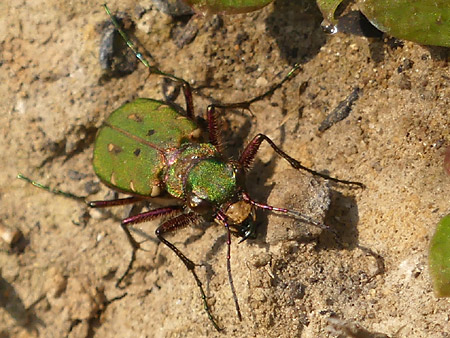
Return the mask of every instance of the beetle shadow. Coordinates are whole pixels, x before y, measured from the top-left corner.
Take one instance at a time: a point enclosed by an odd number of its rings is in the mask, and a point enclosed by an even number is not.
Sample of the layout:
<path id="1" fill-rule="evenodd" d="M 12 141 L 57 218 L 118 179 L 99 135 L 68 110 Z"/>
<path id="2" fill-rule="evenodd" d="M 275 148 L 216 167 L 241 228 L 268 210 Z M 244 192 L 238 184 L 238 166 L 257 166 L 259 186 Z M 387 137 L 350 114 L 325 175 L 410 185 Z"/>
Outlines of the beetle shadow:
<path id="1" fill-rule="evenodd" d="M 99 64 L 103 72 L 102 76 L 99 79 L 99 84 L 103 84 L 114 78 L 118 78 L 126 76 L 134 72 L 137 68 L 138 61 L 132 51 L 127 45 L 126 41 L 122 37 L 112 21 L 108 18 L 96 26 L 97 33 L 101 35 L 99 51 Z M 114 17 L 122 28 L 126 31 L 128 35 L 134 38 L 135 24 L 126 12 L 119 12 L 113 15 Z"/>
<path id="2" fill-rule="evenodd" d="M 39 302 L 45 298 L 45 295 L 40 297 L 30 305 L 27 308 L 17 293 L 13 285 L 0 276 L 0 307 L 4 309 L 13 318 L 17 325 L 27 330 L 30 333 L 38 334 L 38 326 L 45 327 L 45 323 L 35 314 L 34 308 Z"/>
<path id="3" fill-rule="evenodd" d="M 358 242 L 359 234 L 357 227 L 359 220 L 359 210 L 355 198 L 352 196 L 347 196 L 336 190 L 332 189 L 330 191 L 330 205 L 325 215 L 324 223 L 331 227 L 335 233 L 327 231 L 322 232 L 319 237 L 318 250 L 335 248 L 339 250 L 344 248 L 351 249 L 356 248 Z"/>
<path id="4" fill-rule="evenodd" d="M 42 168 L 49 163 L 50 163 L 59 158 L 63 157 L 63 163 L 65 163 L 77 155 L 82 153 L 91 146 L 94 142 L 95 138 L 98 128 L 94 126 L 94 122 L 89 122 L 84 125 L 79 125 L 71 126 L 69 130 L 65 134 L 62 138 L 56 141 L 48 142 L 46 145 L 47 150 L 50 154 L 43 158 L 41 162 L 39 163 L 38 168 Z M 81 138 L 78 137 L 73 147 L 70 147 L 71 151 L 67 151 L 67 146 L 69 142 L 69 135 L 85 135 Z"/>
<path id="5" fill-rule="evenodd" d="M 359 223 L 359 210 L 355 198 L 351 196 L 347 196 L 336 190 L 331 190 L 331 203 L 325 217 L 325 223 L 333 228 L 334 233 L 330 233 L 322 232 L 321 236 L 327 236 L 323 241 L 319 241 L 318 245 L 316 249 L 321 250 L 330 248 L 333 246 L 338 250 L 361 250 L 365 255 L 370 256 L 375 260 L 377 268 L 375 272 L 369 277 L 368 282 L 372 280 L 378 275 L 384 274 L 385 270 L 385 262 L 382 256 L 370 248 L 364 246 L 359 243 L 359 232 L 357 226 Z"/>
<path id="6" fill-rule="evenodd" d="M 274 4 L 274 10 L 266 20 L 267 32 L 274 37 L 279 48 L 282 57 L 291 63 L 296 62 L 305 62 L 315 56 L 326 42 L 328 33 L 321 27 L 323 17 L 315 2 L 304 0 L 293 1 L 289 0 L 276 0 Z M 336 14 L 338 31 L 344 34 L 366 37 L 371 59 L 376 63 L 382 63 L 390 53 L 386 53 L 387 50 L 394 50 L 398 48 L 403 48 L 404 44 L 402 40 L 386 34 L 377 29 L 360 11 L 346 10 L 354 1 L 343 1 L 339 6 Z M 424 46 L 429 52 L 431 60 L 442 61 L 448 60 L 450 49 L 445 47 L 433 46 Z"/>
<path id="7" fill-rule="evenodd" d="M 279 48 L 282 57 L 290 63 L 299 62 L 303 63 L 312 58 L 317 54 L 326 41 L 326 35 L 320 25 L 323 18 L 315 2 L 304 0 L 291 1 L 293 0 L 278 0 L 274 2 L 274 11 L 266 18 L 267 33 L 274 37 Z"/>

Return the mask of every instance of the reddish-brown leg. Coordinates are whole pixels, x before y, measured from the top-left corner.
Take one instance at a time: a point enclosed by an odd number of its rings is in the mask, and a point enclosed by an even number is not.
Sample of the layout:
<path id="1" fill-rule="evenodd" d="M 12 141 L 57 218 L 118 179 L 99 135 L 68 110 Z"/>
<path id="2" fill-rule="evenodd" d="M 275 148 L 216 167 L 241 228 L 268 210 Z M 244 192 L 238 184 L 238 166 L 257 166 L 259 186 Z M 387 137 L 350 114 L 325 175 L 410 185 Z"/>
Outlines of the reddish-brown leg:
<path id="1" fill-rule="evenodd" d="M 119 278 L 116 283 L 116 287 L 122 288 L 119 286 L 123 280 L 128 274 L 132 268 L 133 264 L 136 259 L 136 253 L 139 248 L 140 250 L 140 244 L 135 240 L 130 231 L 128 227 L 130 225 L 139 223 L 155 219 L 164 215 L 167 215 L 179 210 L 179 207 L 173 206 L 175 207 L 168 207 L 152 210 L 133 216 L 129 217 L 121 221 L 121 226 L 126 235 L 127 239 L 132 247 L 132 251 L 131 258 L 127 267 L 125 271 Z M 88 205 L 93 208 L 100 208 L 123 205 L 131 204 L 142 200 L 146 198 L 131 196 L 133 197 L 103 201 L 97 201 L 89 202 Z"/>
<path id="2" fill-rule="evenodd" d="M 145 63 L 144 64 L 149 70 L 150 74 L 154 74 L 162 76 L 168 78 L 181 84 L 186 103 L 186 116 L 190 118 L 190 119 L 194 119 L 194 106 L 193 101 L 192 90 L 190 84 L 185 80 L 168 73 L 163 72 L 160 70 L 155 66 L 151 66 Z"/>
<path id="3" fill-rule="evenodd" d="M 165 222 L 156 229 L 155 233 L 159 240 L 172 250 L 180 259 L 186 267 L 192 274 L 196 282 L 201 294 L 205 311 L 209 319 L 212 323 L 215 328 L 219 331 L 221 330 L 211 313 L 207 302 L 207 298 L 205 293 L 201 282 L 198 276 L 195 271 L 195 263 L 188 258 L 173 244 L 167 240 L 164 236 L 164 234 L 178 230 L 203 220 L 198 214 L 191 212 L 190 213 L 184 214 L 179 215 Z"/>
<path id="4" fill-rule="evenodd" d="M 215 146 L 219 151 L 221 154 L 222 152 L 220 138 L 220 124 L 216 110 L 214 105 L 211 105 L 207 107 L 207 120 L 208 124 L 209 142 Z"/>
<path id="5" fill-rule="evenodd" d="M 87 205 L 92 208 L 103 208 L 117 206 L 132 204 L 149 198 L 142 197 L 132 196 L 131 197 L 121 198 L 110 200 L 105 200 L 93 201 L 87 202 Z"/>
<path id="6" fill-rule="evenodd" d="M 292 78 L 300 67 L 297 63 L 282 80 L 274 85 L 262 94 L 245 101 L 238 102 L 234 103 L 224 104 L 213 104 L 207 107 L 207 114 L 209 137 L 209 141 L 218 148 L 219 152 L 222 152 L 220 138 L 220 124 L 217 115 L 216 108 L 223 109 L 239 109 L 250 110 L 250 106 L 254 103 L 263 99 L 271 95 L 287 81 Z"/>
<path id="7" fill-rule="evenodd" d="M 182 84 L 183 88 L 183 92 L 185 97 L 186 105 L 186 114 L 189 118 L 194 119 L 194 106 L 193 102 L 192 91 L 190 86 L 189 83 L 183 80 Z"/>
<path id="8" fill-rule="evenodd" d="M 154 66 L 150 66 L 149 69 L 150 73 L 151 73 L 163 76 L 168 78 L 181 84 L 186 104 L 185 112 L 187 117 L 193 120 L 195 119 L 194 112 L 194 106 L 193 101 L 192 90 L 190 84 L 185 80 L 181 78 L 179 78 L 171 74 L 165 73 L 161 71 L 157 68 Z"/>
<path id="9" fill-rule="evenodd" d="M 262 94 L 245 101 L 227 104 L 216 104 L 212 105 L 216 108 L 227 109 L 243 109 L 250 110 L 250 105 L 258 101 L 262 100 L 271 95 L 278 89 L 287 81 L 293 77 L 300 68 L 301 68 L 299 64 L 295 64 L 294 66 L 283 79 L 279 82 L 271 86 L 267 91 Z"/>
<path id="10" fill-rule="evenodd" d="M 242 198 L 249 203 L 258 208 L 271 211 L 276 213 L 285 214 L 288 216 L 292 217 L 301 221 L 315 226 L 324 230 L 331 231 L 329 232 L 335 233 L 335 231 L 328 226 L 322 223 L 318 222 L 307 216 L 301 214 L 301 213 L 294 210 L 278 207 L 273 206 L 255 201 L 245 192 L 242 193 Z"/>
<path id="11" fill-rule="evenodd" d="M 141 213 L 137 215 L 128 217 L 121 222 L 121 226 L 124 230 L 130 243 L 135 251 L 140 248 L 140 244 L 134 239 L 129 230 L 128 227 L 130 225 L 136 224 L 152 220 L 160 217 L 164 215 L 168 215 L 177 211 L 181 211 L 181 208 L 177 206 L 169 207 L 160 208 Z"/>

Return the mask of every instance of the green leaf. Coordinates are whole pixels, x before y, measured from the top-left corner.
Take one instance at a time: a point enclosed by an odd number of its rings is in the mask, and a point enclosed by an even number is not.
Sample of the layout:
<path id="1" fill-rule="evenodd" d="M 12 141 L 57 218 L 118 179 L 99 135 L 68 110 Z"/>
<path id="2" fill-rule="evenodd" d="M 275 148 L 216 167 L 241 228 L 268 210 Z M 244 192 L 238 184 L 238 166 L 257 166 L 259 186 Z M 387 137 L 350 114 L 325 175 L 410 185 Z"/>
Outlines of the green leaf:
<path id="1" fill-rule="evenodd" d="M 267 5 L 274 0 L 185 0 L 186 3 L 193 7 L 195 11 L 207 14 L 214 14 L 218 13 L 223 14 L 237 14 L 250 12 L 261 8 Z"/>
<path id="2" fill-rule="evenodd" d="M 395 37 L 409 40 L 428 45 L 437 45 L 450 47 L 450 0 L 360 0 L 358 3 L 359 8 L 372 24 L 382 31 L 387 33 Z"/>
<path id="3" fill-rule="evenodd" d="M 439 223 L 430 244 L 429 257 L 429 262 L 430 272 L 435 293 L 437 297 L 450 297 L 450 214 L 443 218 Z"/>
<path id="4" fill-rule="evenodd" d="M 334 14 L 336 10 L 339 5 L 343 0 L 317 0 L 317 4 L 324 18 L 331 23 L 336 24 L 337 20 L 334 18 Z"/>

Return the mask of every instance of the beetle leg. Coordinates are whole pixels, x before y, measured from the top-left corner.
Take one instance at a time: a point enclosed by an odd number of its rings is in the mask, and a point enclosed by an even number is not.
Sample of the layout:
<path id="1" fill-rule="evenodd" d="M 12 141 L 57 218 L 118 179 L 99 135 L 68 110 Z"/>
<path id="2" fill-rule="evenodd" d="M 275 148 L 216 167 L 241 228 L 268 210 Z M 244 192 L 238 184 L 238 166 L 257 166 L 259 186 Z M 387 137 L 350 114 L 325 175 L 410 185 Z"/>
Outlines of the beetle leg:
<path id="1" fill-rule="evenodd" d="M 271 87 L 264 93 L 253 98 L 245 101 L 235 103 L 225 104 L 216 104 L 212 105 L 216 108 L 227 109 L 239 109 L 237 108 L 243 109 L 250 110 L 250 105 L 258 101 L 262 100 L 271 95 L 278 89 L 287 81 L 292 78 L 301 67 L 299 64 L 295 64 L 294 66 L 282 80 Z"/>
<path id="2" fill-rule="evenodd" d="M 134 251 L 138 250 L 140 247 L 139 243 L 133 238 L 128 228 L 128 225 L 135 224 L 151 220 L 174 211 L 177 210 L 177 207 L 167 207 L 165 208 L 161 208 L 141 213 L 137 215 L 129 217 L 125 219 L 121 222 L 121 226 L 125 232 L 128 240 L 133 248 Z M 94 208 L 102 208 L 109 207 L 126 205 L 135 203 L 149 198 L 137 196 L 131 196 L 131 197 L 108 200 L 92 201 L 87 203 L 89 207 Z"/>
<path id="3" fill-rule="evenodd" d="M 125 232 L 130 243 L 136 250 L 140 248 L 139 244 L 132 236 L 128 228 L 129 225 L 140 223 L 152 220 L 157 218 L 174 212 L 175 211 L 179 210 L 179 207 L 163 207 L 138 214 L 134 216 L 131 216 L 121 221 L 121 225 Z"/>
<path id="4" fill-rule="evenodd" d="M 184 80 L 182 80 L 181 83 L 182 83 L 183 91 L 185 97 L 186 105 L 186 114 L 189 118 L 194 119 L 194 107 L 193 103 L 192 90 L 189 84 L 189 83 Z"/>
<path id="5" fill-rule="evenodd" d="M 159 217 L 165 215 L 172 213 L 178 209 L 178 207 L 166 207 L 152 210 L 133 216 L 129 217 L 121 221 L 121 226 L 127 237 L 127 239 L 132 247 L 132 252 L 130 261 L 125 271 L 116 282 L 116 287 L 120 287 L 122 281 L 128 274 L 131 269 L 134 262 L 136 258 L 136 253 L 139 248 L 140 250 L 140 244 L 135 240 L 130 231 L 128 227 L 129 225 L 143 222 L 151 220 Z M 111 201 L 103 201 L 106 202 L 113 202 L 118 200 L 113 200 Z M 134 197 L 131 197 L 127 200 L 130 200 Z M 123 201 L 128 199 L 122 199 Z"/>
<path id="6" fill-rule="evenodd" d="M 268 90 L 264 93 L 246 101 L 239 102 L 226 104 L 212 104 L 208 106 L 207 111 L 208 128 L 209 134 L 209 139 L 210 143 L 217 147 L 220 153 L 222 153 L 222 149 L 220 139 L 220 125 L 216 111 L 216 108 L 225 109 L 242 109 L 247 110 L 251 112 L 250 107 L 253 103 L 261 100 L 271 95 L 287 81 L 294 76 L 296 72 L 300 67 L 297 63 L 286 76 L 278 83 L 274 85 Z M 187 96 L 185 92 L 186 99 L 187 101 Z"/>
<path id="7" fill-rule="evenodd" d="M 207 108 L 207 116 L 208 126 L 209 142 L 212 144 L 218 149 L 220 153 L 222 153 L 222 149 L 220 139 L 220 124 L 216 111 L 216 106 L 214 105 L 209 105 Z"/>
<path id="8" fill-rule="evenodd" d="M 167 240 L 164 236 L 166 233 L 175 231 L 188 226 L 203 219 L 198 215 L 192 212 L 186 214 L 182 214 L 170 219 L 162 224 L 156 229 L 155 233 L 159 240 L 172 250 L 180 259 L 186 267 L 192 274 L 200 291 L 202 300 L 203 300 L 204 309 L 206 312 L 209 319 L 217 330 L 220 331 L 220 327 L 219 327 L 211 313 L 207 302 L 207 298 L 205 293 L 201 282 L 198 276 L 195 271 L 195 263 L 188 258 L 173 244 Z"/>
<path id="9" fill-rule="evenodd" d="M 304 166 L 298 161 L 288 155 L 284 152 L 267 136 L 263 134 L 257 134 L 252 140 L 246 147 L 241 155 L 239 159 L 239 163 L 247 170 L 249 170 L 252 163 L 261 144 L 265 140 L 272 147 L 275 152 L 289 162 L 292 167 L 298 170 L 303 170 L 312 174 L 313 175 L 321 177 L 325 179 L 340 183 L 359 186 L 359 187 L 364 188 L 364 184 L 355 181 L 343 180 L 329 176 L 313 170 Z"/>
<path id="10" fill-rule="evenodd" d="M 145 64 L 149 69 L 150 74 L 156 74 L 170 79 L 181 84 L 183 90 L 184 98 L 185 96 L 186 107 L 185 111 L 187 117 L 193 120 L 195 119 L 194 112 L 194 106 L 193 101 L 192 90 L 190 84 L 185 80 L 168 73 L 163 72 L 156 67 L 157 66 L 152 66 Z"/>

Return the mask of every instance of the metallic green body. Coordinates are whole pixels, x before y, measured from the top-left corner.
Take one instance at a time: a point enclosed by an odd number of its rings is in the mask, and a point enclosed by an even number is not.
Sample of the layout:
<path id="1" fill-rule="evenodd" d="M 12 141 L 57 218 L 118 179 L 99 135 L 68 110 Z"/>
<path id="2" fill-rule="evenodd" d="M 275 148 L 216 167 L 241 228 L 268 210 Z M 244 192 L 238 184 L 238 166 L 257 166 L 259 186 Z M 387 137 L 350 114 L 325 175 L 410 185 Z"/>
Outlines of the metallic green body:
<path id="1" fill-rule="evenodd" d="M 230 163 L 225 162 L 215 158 L 209 158 L 198 162 L 188 171 L 187 181 L 190 192 L 202 199 L 208 201 L 217 206 L 230 202 L 231 197 L 233 197 L 237 191 L 236 172 L 236 168 Z"/>
<path id="2" fill-rule="evenodd" d="M 166 157 L 168 158 L 165 179 L 164 179 L 168 193 L 177 198 L 184 198 L 185 193 L 184 188 L 184 182 L 187 173 L 192 168 L 193 164 L 201 159 L 212 158 L 220 156 L 216 149 L 213 145 L 205 143 L 198 144 L 194 143 L 189 143 L 175 150 Z"/>
<path id="3" fill-rule="evenodd" d="M 139 99 L 124 105 L 112 113 L 98 132 L 95 144 L 93 164 L 95 172 L 104 183 L 117 190 L 131 194 L 150 197 L 158 196 L 161 191 L 166 191 L 173 197 L 185 200 L 188 194 L 209 202 L 218 207 L 230 201 L 236 195 L 238 188 L 236 176 L 237 169 L 234 163 L 224 160 L 214 145 L 207 143 L 198 143 L 199 130 L 195 122 L 179 113 L 172 107 L 162 102 L 149 99 Z"/>

